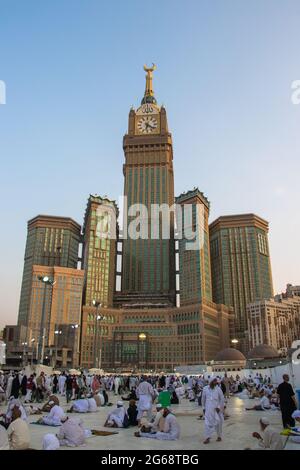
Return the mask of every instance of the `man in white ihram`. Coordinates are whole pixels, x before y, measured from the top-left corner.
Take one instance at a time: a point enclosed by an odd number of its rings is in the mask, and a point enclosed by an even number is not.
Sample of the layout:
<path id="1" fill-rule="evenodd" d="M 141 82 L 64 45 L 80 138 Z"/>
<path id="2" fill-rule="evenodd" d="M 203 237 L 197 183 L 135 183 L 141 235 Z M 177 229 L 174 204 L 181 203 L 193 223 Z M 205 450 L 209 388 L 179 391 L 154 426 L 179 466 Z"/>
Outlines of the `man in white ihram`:
<path id="1" fill-rule="evenodd" d="M 224 419 L 224 396 L 216 378 L 211 378 L 209 385 L 203 388 L 202 400 L 202 404 L 205 415 L 205 437 L 204 444 L 208 444 L 214 432 L 218 433 L 217 434 L 217 440 L 218 442 L 222 440 L 222 427 Z"/>
<path id="2" fill-rule="evenodd" d="M 146 381 L 144 377 L 142 377 L 141 382 L 137 388 L 136 393 L 138 400 L 139 398 L 138 407 L 137 405 L 138 411 L 137 420 L 140 421 L 145 411 L 146 413 L 147 411 L 148 420 L 151 421 L 152 417 L 152 405 L 154 394 L 154 390 L 152 386 L 149 382 Z"/>

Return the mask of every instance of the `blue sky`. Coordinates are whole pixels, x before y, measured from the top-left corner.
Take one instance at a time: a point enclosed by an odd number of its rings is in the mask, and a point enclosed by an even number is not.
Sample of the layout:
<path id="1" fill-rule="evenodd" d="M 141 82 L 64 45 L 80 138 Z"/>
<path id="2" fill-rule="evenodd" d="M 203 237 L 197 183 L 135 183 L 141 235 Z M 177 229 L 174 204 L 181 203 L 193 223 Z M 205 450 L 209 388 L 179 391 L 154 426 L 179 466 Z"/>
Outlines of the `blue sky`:
<path id="1" fill-rule="evenodd" d="M 0 0 L 0 79 L 5 81 L 7 88 L 7 104 L 0 106 L 0 153 L 1 165 L 0 210 L 1 218 L 0 325 L 16 322 L 23 264 L 27 220 L 40 213 L 71 216 L 81 224 L 88 195 L 92 193 L 106 194 L 117 199 L 123 190 L 122 166 L 123 162 L 122 138 L 126 130 L 130 105 L 138 106 L 144 90 L 144 63 L 157 63 L 154 81 L 154 90 L 159 103 L 166 106 L 174 144 L 175 194 L 199 185 L 211 202 L 211 221 L 219 215 L 248 212 L 255 212 L 270 222 L 270 243 L 275 291 L 283 291 L 287 282 L 300 283 L 299 233 L 300 107 L 291 103 L 291 82 L 300 78 L 299 46 L 300 42 L 300 2 L 296 0 L 186 0 L 119 1 L 85 0 Z"/>

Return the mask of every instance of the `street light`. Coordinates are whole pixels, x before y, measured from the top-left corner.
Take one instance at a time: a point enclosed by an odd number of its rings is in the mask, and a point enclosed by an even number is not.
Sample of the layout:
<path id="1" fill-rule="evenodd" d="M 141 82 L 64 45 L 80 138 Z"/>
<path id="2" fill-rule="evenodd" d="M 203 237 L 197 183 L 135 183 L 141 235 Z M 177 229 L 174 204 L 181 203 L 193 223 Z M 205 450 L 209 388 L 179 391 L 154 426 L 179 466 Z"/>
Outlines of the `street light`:
<path id="1" fill-rule="evenodd" d="M 57 359 L 58 340 L 58 336 L 62 334 L 62 330 L 56 330 L 54 331 L 55 339 L 55 363 L 53 365 L 54 369 L 56 367 Z"/>
<path id="2" fill-rule="evenodd" d="M 92 302 L 95 307 L 96 307 L 96 311 L 94 327 L 94 332 L 95 330 L 94 337 L 94 367 L 100 367 L 99 362 L 101 365 L 101 358 L 99 361 L 98 354 L 98 326 L 96 322 L 101 321 L 106 319 L 106 317 L 98 314 L 98 310 L 102 305 L 102 303 L 98 301 L 94 300 Z M 101 355 L 101 350 L 99 350 L 99 355 Z"/>
<path id="3" fill-rule="evenodd" d="M 31 347 L 31 366 L 33 366 L 34 350 L 34 348 L 35 338 L 32 338 L 31 341 L 32 346 Z"/>
<path id="4" fill-rule="evenodd" d="M 40 332 L 40 336 L 42 339 L 41 349 L 39 346 L 39 350 L 38 359 L 41 364 L 43 364 L 44 355 L 45 341 L 46 332 L 45 323 L 45 317 L 46 295 L 46 289 L 48 284 L 51 288 L 51 297 L 52 295 L 52 290 L 55 283 L 55 281 L 51 279 L 47 276 L 38 276 L 38 280 L 45 284 L 44 291 L 43 299 L 42 314 Z M 50 303 L 50 307 L 51 309 L 51 305 Z"/>
<path id="5" fill-rule="evenodd" d="M 239 343 L 238 339 L 234 338 L 231 340 L 231 344 L 232 343 L 234 348 L 236 348 L 236 345 Z"/>
<path id="6" fill-rule="evenodd" d="M 26 347 L 28 344 L 27 342 L 23 342 L 21 343 L 23 347 L 23 366 L 25 366 L 25 361 Z"/>

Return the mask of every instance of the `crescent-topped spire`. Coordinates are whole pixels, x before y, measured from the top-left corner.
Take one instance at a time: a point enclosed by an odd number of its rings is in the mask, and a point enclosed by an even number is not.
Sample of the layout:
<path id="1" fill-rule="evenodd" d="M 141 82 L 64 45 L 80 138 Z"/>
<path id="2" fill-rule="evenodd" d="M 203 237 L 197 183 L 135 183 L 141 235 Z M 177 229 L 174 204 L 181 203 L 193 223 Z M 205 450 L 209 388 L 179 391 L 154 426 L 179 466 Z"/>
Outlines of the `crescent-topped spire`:
<path id="1" fill-rule="evenodd" d="M 156 70 L 156 66 L 153 62 L 152 67 L 148 67 L 144 65 L 143 69 L 147 72 L 146 79 L 146 84 L 144 96 L 141 102 L 141 104 L 152 103 L 157 104 L 154 94 L 152 83 L 153 75 L 153 71 Z"/>

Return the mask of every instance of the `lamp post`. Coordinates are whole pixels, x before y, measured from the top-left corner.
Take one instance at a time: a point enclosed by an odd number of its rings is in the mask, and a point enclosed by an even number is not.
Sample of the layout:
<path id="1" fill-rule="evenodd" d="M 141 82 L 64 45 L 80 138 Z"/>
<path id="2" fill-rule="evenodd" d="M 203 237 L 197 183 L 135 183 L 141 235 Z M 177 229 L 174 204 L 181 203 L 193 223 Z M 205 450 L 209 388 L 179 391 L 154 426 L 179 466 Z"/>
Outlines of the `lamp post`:
<path id="1" fill-rule="evenodd" d="M 52 295 L 52 290 L 55 283 L 55 281 L 51 279 L 47 276 L 38 276 L 38 280 L 44 283 L 44 293 L 43 297 L 42 314 L 41 320 L 40 335 L 41 340 L 42 338 L 41 348 L 39 343 L 38 360 L 42 365 L 43 363 L 44 357 L 45 341 L 46 333 L 45 322 L 45 318 L 46 296 L 46 289 L 48 284 L 51 288 L 51 293 Z"/>
<path id="2" fill-rule="evenodd" d="M 138 365 L 140 361 L 140 351 L 139 344 L 140 340 L 143 346 L 143 357 L 145 366 L 147 366 L 147 345 L 145 342 L 146 338 L 147 340 L 147 335 L 144 333 L 140 333 L 138 336 L 139 340 L 138 345 Z M 144 345 L 145 343 L 145 347 Z"/>
<path id="3" fill-rule="evenodd" d="M 31 341 L 31 367 L 33 366 L 34 350 L 35 350 L 34 346 L 35 340 L 35 338 L 32 338 Z"/>
<path id="4" fill-rule="evenodd" d="M 26 347 L 28 344 L 27 342 L 23 342 L 21 343 L 23 347 L 23 366 L 27 365 L 26 364 L 25 359 L 26 351 Z"/>
<path id="5" fill-rule="evenodd" d="M 231 340 L 231 343 L 235 346 L 233 346 L 236 350 L 236 345 L 240 342 L 235 338 Z"/>
<path id="6" fill-rule="evenodd" d="M 100 347 L 99 350 L 99 357 L 98 354 L 98 321 L 102 321 L 106 319 L 106 317 L 98 314 L 98 310 L 102 305 L 101 303 L 95 300 L 93 300 L 93 304 L 96 308 L 96 312 L 94 326 L 94 356 L 93 354 L 94 360 L 94 366 L 95 368 L 100 367 L 102 357 L 100 360 L 101 352 Z"/>
<path id="7" fill-rule="evenodd" d="M 62 332 L 61 330 L 56 330 L 54 331 L 55 339 L 55 361 L 53 365 L 54 368 L 56 368 L 57 358 L 58 342 L 58 338 L 60 334 L 61 336 Z"/>
<path id="8" fill-rule="evenodd" d="M 79 356 L 78 358 L 79 353 L 77 339 L 77 329 L 79 328 L 79 324 L 72 324 L 71 327 L 72 330 L 74 330 L 73 347 L 73 367 L 76 367 L 79 363 Z M 75 359 L 76 357 L 76 364 L 74 364 L 74 349 L 76 348 L 75 352 L 76 354 Z"/>

